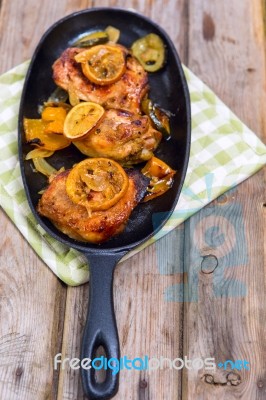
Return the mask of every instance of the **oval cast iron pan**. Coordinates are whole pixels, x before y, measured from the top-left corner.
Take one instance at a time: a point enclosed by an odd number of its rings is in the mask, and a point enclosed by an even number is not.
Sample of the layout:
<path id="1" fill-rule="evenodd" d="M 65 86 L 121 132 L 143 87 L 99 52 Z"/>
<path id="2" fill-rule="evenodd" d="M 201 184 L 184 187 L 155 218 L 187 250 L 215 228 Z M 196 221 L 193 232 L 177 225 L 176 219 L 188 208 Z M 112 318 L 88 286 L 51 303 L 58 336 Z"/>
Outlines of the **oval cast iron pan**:
<path id="1" fill-rule="evenodd" d="M 174 46 L 169 37 L 163 29 L 147 18 L 134 12 L 115 8 L 94 8 L 72 14 L 58 21 L 44 34 L 34 53 L 26 78 L 22 95 L 19 116 L 19 153 L 22 177 L 28 201 L 37 222 L 54 238 L 65 245 L 81 252 L 87 257 L 90 268 L 90 290 L 88 315 L 83 338 L 81 357 L 93 359 L 98 346 L 103 346 L 108 359 L 113 358 L 119 359 L 120 355 L 118 335 L 113 304 L 112 282 L 115 265 L 126 253 L 150 238 L 160 230 L 175 209 L 185 177 L 188 163 L 190 147 L 191 125 L 189 92 L 180 61 Z M 119 42 L 129 48 L 135 40 L 152 32 L 158 34 L 164 41 L 167 53 L 167 60 L 164 68 L 157 72 L 149 75 L 150 91 L 150 98 L 175 115 L 171 118 L 171 139 L 162 141 L 155 154 L 177 171 L 173 186 L 167 193 L 147 203 L 139 204 L 132 214 L 123 233 L 100 245 L 75 241 L 57 230 L 49 220 L 38 215 L 36 208 L 39 197 L 38 192 L 47 185 L 47 178 L 33 171 L 30 161 L 25 161 L 25 156 L 31 148 L 26 142 L 23 127 L 23 118 L 39 118 L 37 106 L 45 102 L 56 87 L 52 78 L 52 64 L 64 50 L 78 39 L 80 35 L 93 30 L 104 29 L 109 25 L 117 27 L 121 32 Z M 112 375 L 112 371 L 108 368 L 104 383 L 97 383 L 93 369 L 81 369 L 82 381 L 85 394 L 91 399 L 108 399 L 114 396 L 118 390 L 118 375 Z M 49 161 L 57 170 L 64 165 L 66 169 L 85 158 L 72 144 L 71 147 L 55 152 Z"/>

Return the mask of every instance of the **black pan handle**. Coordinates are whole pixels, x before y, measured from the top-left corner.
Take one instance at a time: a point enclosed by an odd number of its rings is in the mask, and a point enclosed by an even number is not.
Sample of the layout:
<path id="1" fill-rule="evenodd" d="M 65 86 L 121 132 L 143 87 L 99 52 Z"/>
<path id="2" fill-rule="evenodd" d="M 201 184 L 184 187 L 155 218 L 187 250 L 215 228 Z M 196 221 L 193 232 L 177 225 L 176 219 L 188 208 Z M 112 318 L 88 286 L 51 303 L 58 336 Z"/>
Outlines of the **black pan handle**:
<path id="1" fill-rule="evenodd" d="M 107 368 L 104 382 L 98 383 L 95 378 L 95 370 L 90 364 L 86 364 L 87 359 L 94 360 L 96 351 L 100 345 L 105 349 L 106 359 L 114 358 L 119 360 L 120 356 L 120 349 L 113 300 L 113 275 L 116 264 L 126 252 L 122 253 L 113 253 L 98 255 L 86 254 L 89 262 L 90 271 L 89 298 L 89 305 L 87 318 L 83 336 L 81 352 L 81 360 L 84 360 L 83 368 L 81 364 L 81 373 L 83 388 L 86 396 L 91 400 L 102 399 L 106 400 L 111 398 L 118 392 L 119 374 L 115 372 L 112 368 Z"/>

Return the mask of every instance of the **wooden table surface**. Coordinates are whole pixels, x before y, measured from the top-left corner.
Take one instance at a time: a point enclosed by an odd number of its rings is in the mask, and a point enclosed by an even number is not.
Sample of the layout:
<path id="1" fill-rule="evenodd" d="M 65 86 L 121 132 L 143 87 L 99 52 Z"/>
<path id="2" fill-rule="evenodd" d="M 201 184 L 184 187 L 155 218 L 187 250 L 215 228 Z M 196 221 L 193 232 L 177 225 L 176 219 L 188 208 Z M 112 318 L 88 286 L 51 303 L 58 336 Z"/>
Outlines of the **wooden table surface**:
<path id="1" fill-rule="evenodd" d="M 236 399 L 253 400 L 266 398 L 265 353 L 265 221 L 266 205 L 264 169 L 234 189 L 222 196 L 167 236 L 117 267 L 115 274 L 114 298 L 122 354 L 132 358 L 142 356 L 192 359 L 214 357 L 216 361 L 234 360 L 248 360 L 250 369 L 211 372 L 206 370 L 171 369 L 166 366 L 162 371 L 122 371 L 120 375 L 120 389 L 115 400 L 175 400 Z M 163 26 L 174 42 L 184 64 L 206 82 L 259 137 L 266 139 L 265 1 L 261 0 L 133 0 L 129 1 L 47 0 L 27 0 L 23 1 L 1 0 L 0 5 L 0 74 L 30 58 L 42 34 L 53 22 L 74 11 L 97 6 L 126 7 L 134 8 Z M 3 212 L 0 218 L 1 231 L 0 328 L 0 400 L 84 399 L 79 372 L 68 367 L 57 372 L 53 367 L 53 359 L 57 353 L 62 353 L 62 358 L 80 357 L 80 345 L 88 301 L 88 284 L 73 289 L 61 283 L 37 256 Z"/>

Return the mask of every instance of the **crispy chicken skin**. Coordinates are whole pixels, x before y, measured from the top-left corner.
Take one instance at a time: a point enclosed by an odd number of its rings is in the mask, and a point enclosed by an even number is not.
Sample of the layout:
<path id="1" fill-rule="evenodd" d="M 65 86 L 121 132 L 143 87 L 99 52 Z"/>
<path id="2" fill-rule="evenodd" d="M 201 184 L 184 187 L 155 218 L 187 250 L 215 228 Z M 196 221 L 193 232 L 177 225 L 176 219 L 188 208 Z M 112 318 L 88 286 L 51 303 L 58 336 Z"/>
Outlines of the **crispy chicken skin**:
<path id="1" fill-rule="evenodd" d="M 121 163 L 138 163 L 150 159 L 160 142 L 162 136 L 160 132 L 151 127 L 148 117 L 124 111 L 114 109 L 106 110 L 104 117 L 94 130 L 87 135 L 85 139 L 73 142 L 81 152 L 90 157 L 105 157 L 113 159 Z"/>
<path id="2" fill-rule="evenodd" d="M 75 204 L 71 201 L 66 192 L 66 180 L 70 170 L 68 170 L 57 175 L 52 181 L 41 197 L 38 204 L 37 211 L 43 216 L 49 218 L 54 225 L 61 231 L 71 237 L 77 240 L 86 241 L 94 243 L 102 243 L 118 233 L 122 232 L 132 211 L 143 197 L 145 193 L 148 184 L 147 179 L 139 172 L 135 170 L 128 171 L 129 181 L 129 186 L 125 195 L 112 207 L 105 211 L 93 211 L 90 216 L 84 206 Z"/>
<path id="3" fill-rule="evenodd" d="M 104 86 L 100 86 L 91 82 L 82 72 L 81 66 L 74 59 L 75 55 L 84 50 L 79 48 L 67 48 L 57 60 L 53 63 L 53 78 L 56 84 L 67 91 L 73 90 L 80 100 L 96 102 L 107 108 L 123 109 L 136 113 L 140 113 L 140 104 L 142 99 L 148 90 L 148 78 L 147 74 L 136 58 L 132 56 L 126 48 L 119 45 L 125 51 L 126 63 L 126 71 L 118 81 L 112 84 Z"/>

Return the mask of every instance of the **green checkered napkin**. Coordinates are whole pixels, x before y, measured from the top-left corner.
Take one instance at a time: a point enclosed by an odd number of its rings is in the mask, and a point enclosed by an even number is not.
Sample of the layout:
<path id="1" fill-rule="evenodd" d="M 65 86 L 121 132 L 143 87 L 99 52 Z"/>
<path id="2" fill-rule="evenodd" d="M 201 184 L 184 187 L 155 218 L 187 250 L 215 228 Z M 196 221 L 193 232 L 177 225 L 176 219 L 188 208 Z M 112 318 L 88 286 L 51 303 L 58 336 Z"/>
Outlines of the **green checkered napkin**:
<path id="1" fill-rule="evenodd" d="M 189 165 L 185 182 L 177 207 L 171 218 L 157 235 L 133 252 L 129 253 L 128 257 L 160 238 L 214 199 L 253 174 L 266 164 L 266 148 L 263 144 L 219 99 L 208 87 L 189 70 L 184 67 L 190 93 L 192 106 L 192 144 Z M 0 151 L 1 157 L 0 180 L 1 195 L 0 202 L 2 207 L 37 253 L 60 279 L 70 285 L 78 285 L 87 281 L 89 277 L 87 261 L 80 253 L 63 245 L 52 238 L 37 224 L 28 206 L 21 178 L 18 158 L 17 141 L 17 121 L 20 98 L 25 76 L 29 62 L 25 62 L 0 77 Z"/>

